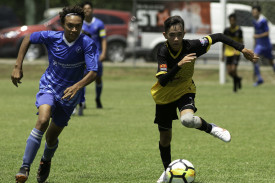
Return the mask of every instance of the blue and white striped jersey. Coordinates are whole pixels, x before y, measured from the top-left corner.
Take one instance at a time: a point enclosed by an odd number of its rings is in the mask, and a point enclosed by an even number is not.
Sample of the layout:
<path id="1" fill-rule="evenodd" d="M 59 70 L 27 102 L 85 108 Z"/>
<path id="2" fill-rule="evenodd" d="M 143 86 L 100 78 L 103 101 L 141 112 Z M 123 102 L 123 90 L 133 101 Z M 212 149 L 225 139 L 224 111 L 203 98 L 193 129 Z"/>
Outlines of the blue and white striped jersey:
<path id="1" fill-rule="evenodd" d="M 100 52 L 101 54 L 102 49 L 101 40 L 106 37 L 106 33 L 105 29 L 104 24 L 101 20 L 95 17 L 94 16 L 91 22 L 86 22 L 84 19 L 83 23 L 82 30 L 90 34 L 92 39 L 96 42 L 96 46 L 97 45 Z"/>
<path id="2" fill-rule="evenodd" d="M 98 50 L 96 45 L 94 41 L 89 37 L 82 34 L 73 42 L 69 43 L 65 38 L 64 31 L 43 31 L 31 33 L 30 42 L 34 44 L 43 44 L 47 47 L 48 53 L 49 65 L 45 72 L 42 76 L 40 80 L 40 84 L 39 89 L 48 92 L 53 93 L 58 101 L 63 105 L 68 106 L 73 106 L 77 105 L 80 99 L 80 90 L 70 101 L 61 99 L 64 94 L 64 90 L 68 87 L 73 85 L 82 79 L 85 67 L 89 71 L 97 71 L 98 67 L 97 63 L 98 55 Z"/>

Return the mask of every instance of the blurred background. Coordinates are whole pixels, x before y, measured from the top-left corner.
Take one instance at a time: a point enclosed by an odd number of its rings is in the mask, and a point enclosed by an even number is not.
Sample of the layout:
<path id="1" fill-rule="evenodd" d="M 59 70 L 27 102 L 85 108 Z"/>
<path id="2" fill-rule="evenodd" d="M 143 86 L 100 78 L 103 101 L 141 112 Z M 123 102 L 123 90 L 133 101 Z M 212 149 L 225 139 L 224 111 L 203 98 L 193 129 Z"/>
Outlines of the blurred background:
<path id="1" fill-rule="evenodd" d="M 187 33 L 185 37 L 186 39 L 200 38 L 208 34 L 219 32 L 223 32 L 224 27 L 229 25 L 227 16 L 232 13 L 236 13 L 238 23 L 244 31 L 244 42 L 247 48 L 253 49 L 254 41 L 252 37 L 254 33 L 254 29 L 252 23 L 251 6 L 256 4 L 262 6 L 262 14 L 268 19 L 271 32 L 270 36 L 272 44 L 275 45 L 275 34 L 271 34 L 275 31 L 275 2 L 270 0 L 262 0 L 258 1 L 252 0 L 238 0 L 203 1 L 155 0 L 118 0 L 114 1 L 104 0 L 92 0 L 95 9 L 94 15 L 102 20 L 105 24 L 107 35 L 107 43 L 108 47 L 107 54 L 107 61 L 114 62 L 123 62 L 129 60 L 135 62 L 141 60 L 145 62 L 156 62 L 156 52 L 158 48 L 165 40 L 162 34 L 163 21 L 169 16 L 174 15 L 181 15 L 186 22 L 186 29 Z M 12 0 L 1 0 L 0 5 L 0 58 L 15 58 L 22 40 L 25 35 L 35 31 L 50 30 L 62 30 L 59 19 L 58 13 L 65 6 L 80 4 L 83 0 L 24 0 L 20 1 Z M 40 58 L 46 57 L 46 49 L 41 45 L 33 45 L 26 56 L 26 60 L 33 61 Z M 212 47 L 209 53 L 202 57 L 204 63 L 211 63 L 214 59 L 214 63 L 220 59 L 221 45 L 217 44 Z M 225 9 L 221 6 L 222 2 L 226 4 Z M 261 61 L 265 66 L 265 60 Z"/>

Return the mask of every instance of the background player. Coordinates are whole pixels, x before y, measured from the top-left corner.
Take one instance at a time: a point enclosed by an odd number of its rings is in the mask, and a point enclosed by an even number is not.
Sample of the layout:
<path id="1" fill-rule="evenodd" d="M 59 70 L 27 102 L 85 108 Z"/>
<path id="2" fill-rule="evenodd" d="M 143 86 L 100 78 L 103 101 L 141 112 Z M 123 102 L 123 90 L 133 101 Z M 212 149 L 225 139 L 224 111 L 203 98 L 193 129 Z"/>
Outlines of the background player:
<path id="1" fill-rule="evenodd" d="M 207 36 L 201 39 L 193 40 L 187 40 L 183 39 L 185 33 L 184 30 L 184 22 L 180 16 L 172 16 L 165 21 L 163 34 L 167 41 L 159 49 L 157 54 L 158 66 L 158 70 L 156 76 L 158 80 L 151 90 L 151 92 L 156 104 L 156 111 L 154 123 L 158 124 L 158 128 L 160 133 L 159 148 L 162 161 L 165 169 L 167 168 L 171 161 L 171 145 L 170 145 L 172 137 L 172 121 L 178 118 L 176 109 L 178 108 L 180 113 L 180 122 L 186 127 L 191 128 L 195 128 L 199 130 L 204 131 L 228 143 L 231 139 L 230 133 L 226 130 L 217 126 L 214 124 L 210 124 L 200 117 L 194 115 L 197 109 L 194 102 L 196 90 L 194 82 L 192 79 L 194 68 L 195 59 L 207 52 L 211 45 L 217 42 L 222 42 L 229 45 L 242 52 L 246 58 L 252 61 L 256 61 L 258 59 L 251 50 L 246 49 L 242 44 L 234 41 L 220 33 Z M 165 170 L 156 183 L 166 182 Z"/>
<path id="2" fill-rule="evenodd" d="M 230 77 L 231 75 L 233 82 L 233 91 L 237 93 L 237 89 L 241 89 L 241 79 L 238 75 L 237 73 L 237 69 L 240 58 L 240 52 L 232 47 L 227 45 L 224 45 L 224 56 L 226 57 L 226 61 L 227 71 Z M 234 40 L 242 44 L 243 44 L 243 33 L 241 29 L 236 23 L 236 16 L 235 14 L 231 14 L 228 18 L 229 18 L 230 27 L 225 28 L 224 32 L 224 36 L 225 35 Z"/>
<path id="3" fill-rule="evenodd" d="M 25 37 L 21 45 L 16 62 L 11 77 L 13 83 L 16 87 L 20 83 L 23 76 L 23 71 L 22 66 L 24 57 L 30 44 L 44 44 L 48 51 L 49 65 L 47 69 L 40 79 L 39 91 L 36 97 L 36 105 L 38 109 L 38 119 L 34 128 L 28 138 L 23 159 L 23 163 L 19 171 L 16 175 L 16 182 L 23 183 L 28 179 L 30 168 L 33 161 L 40 146 L 44 132 L 46 132 L 46 140 L 44 153 L 41 159 L 39 168 L 37 174 L 37 182 L 45 182 L 50 173 L 51 160 L 58 146 L 58 136 L 67 125 L 71 115 L 75 107 L 80 101 L 80 95 L 83 87 L 94 81 L 96 77 L 97 65 L 97 60 L 98 51 L 96 47 L 95 42 L 88 37 L 81 33 L 82 24 L 84 19 L 84 13 L 81 7 L 76 6 L 74 7 L 65 7 L 60 14 L 61 22 L 65 31 L 49 31 L 35 32 Z M 83 76 L 85 66 L 88 72 L 84 78 Z M 52 119 L 49 125 L 50 117 Z"/>
<path id="4" fill-rule="evenodd" d="M 262 16 L 261 15 L 261 7 L 259 6 L 253 6 L 252 9 L 252 14 L 254 18 L 253 23 L 255 31 L 254 37 L 255 41 L 255 46 L 254 51 L 257 56 L 260 56 L 265 58 L 268 59 L 268 60 L 274 71 L 275 73 L 275 65 L 273 61 L 272 49 L 272 45 L 269 38 L 269 29 L 267 20 Z M 254 66 L 254 75 L 255 75 L 257 79 L 255 83 L 254 82 L 254 86 L 257 86 L 263 83 L 264 81 L 261 75 L 259 63 L 255 63 Z"/>
<path id="5" fill-rule="evenodd" d="M 95 42 L 99 50 L 100 55 L 98 61 L 98 70 L 95 84 L 96 92 L 96 100 L 95 98 L 97 108 L 101 108 L 103 107 L 100 99 L 102 91 L 103 85 L 102 78 L 103 70 L 103 66 L 102 62 L 103 62 L 106 56 L 107 43 L 106 40 L 106 33 L 105 29 L 104 24 L 101 20 L 93 16 L 93 5 L 92 3 L 87 1 L 82 4 L 82 7 L 84 11 L 85 15 L 85 17 L 82 28 L 84 33 L 91 37 Z M 79 108 L 78 115 L 83 115 L 84 104 L 85 100 L 85 95 L 84 96 L 83 94 Z"/>

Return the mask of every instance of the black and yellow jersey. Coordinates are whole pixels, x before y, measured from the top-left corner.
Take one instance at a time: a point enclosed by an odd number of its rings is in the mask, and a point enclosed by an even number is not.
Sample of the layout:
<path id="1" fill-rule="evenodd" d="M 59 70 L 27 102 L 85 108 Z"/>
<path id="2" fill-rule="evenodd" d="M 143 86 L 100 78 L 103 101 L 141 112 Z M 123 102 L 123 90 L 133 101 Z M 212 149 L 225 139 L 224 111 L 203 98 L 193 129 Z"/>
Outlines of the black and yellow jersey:
<path id="1" fill-rule="evenodd" d="M 225 35 L 237 42 L 242 43 L 243 41 L 243 34 L 241 28 L 238 26 L 237 26 L 234 28 L 229 27 L 224 30 L 224 35 Z M 236 55 L 240 55 L 240 52 L 235 49 L 232 47 L 228 45 L 225 45 L 224 54 L 227 58 L 228 57 Z"/>
<path id="2" fill-rule="evenodd" d="M 184 64 L 175 75 L 165 86 L 162 86 L 159 81 L 159 80 L 155 83 L 151 89 L 151 93 L 157 105 L 158 104 L 167 104 L 173 102 L 177 100 L 182 96 L 188 93 L 196 93 L 196 88 L 195 84 L 192 79 L 194 71 L 194 67 L 195 61 Z M 191 53 L 196 53 L 197 58 L 207 52 L 210 47 L 212 43 L 212 40 L 210 36 L 205 37 L 200 39 L 190 40 L 183 39 L 183 45 L 181 49 L 177 53 L 173 52 L 167 42 L 162 45 L 159 49 L 157 54 L 158 68 L 156 76 L 157 77 L 170 71 L 173 67 L 177 66 L 177 63 L 183 59 L 187 55 Z"/>

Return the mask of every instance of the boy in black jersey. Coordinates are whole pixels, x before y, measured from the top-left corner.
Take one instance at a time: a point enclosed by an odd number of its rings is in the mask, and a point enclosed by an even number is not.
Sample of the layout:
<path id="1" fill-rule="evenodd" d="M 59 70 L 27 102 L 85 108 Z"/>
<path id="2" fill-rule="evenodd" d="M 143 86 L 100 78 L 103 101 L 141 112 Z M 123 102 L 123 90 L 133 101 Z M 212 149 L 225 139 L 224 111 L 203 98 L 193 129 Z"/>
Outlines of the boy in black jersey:
<path id="1" fill-rule="evenodd" d="M 233 81 L 233 91 L 237 93 L 237 89 L 241 89 L 241 79 L 238 75 L 237 73 L 237 69 L 240 57 L 240 52 L 232 47 L 228 45 L 224 45 L 224 55 L 226 58 L 226 65 L 228 74 L 232 77 Z M 225 35 L 234 40 L 242 44 L 243 42 L 243 36 L 241 28 L 236 24 L 236 15 L 234 14 L 230 14 L 229 17 L 230 27 L 227 27 L 224 31 L 224 35 Z"/>
<path id="2" fill-rule="evenodd" d="M 158 127 L 160 134 L 159 148 L 162 161 L 165 169 L 167 168 L 171 161 L 170 143 L 172 138 L 172 121 L 178 118 L 176 109 L 179 108 L 181 124 L 189 128 L 195 128 L 206 132 L 226 142 L 230 142 L 231 138 L 230 134 L 228 131 L 213 124 L 208 123 L 203 119 L 194 115 L 197 109 L 194 102 L 196 88 L 192 78 L 194 70 L 194 63 L 196 58 L 206 53 L 212 44 L 219 42 L 229 45 L 242 52 L 245 58 L 255 63 L 258 59 L 251 50 L 246 49 L 242 44 L 234 41 L 220 33 L 218 34 L 214 34 L 195 40 L 187 40 L 183 39 L 185 33 L 184 30 L 184 22 L 180 16 L 172 16 L 165 21 L 164 25 L 165 31 L 163 34 L 167 41 L 159 49 L 157 54 L 158 68 L 156 76 L 158 80 L 151 90 L 151 93 L 156 103 L 156 113 L 154 123 L 158 124 Z M 164 171 L 156 183 L 166 182 L 165 171 Z"/>

